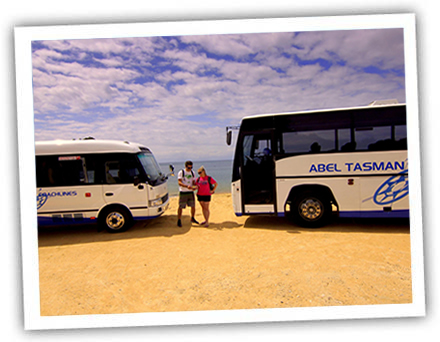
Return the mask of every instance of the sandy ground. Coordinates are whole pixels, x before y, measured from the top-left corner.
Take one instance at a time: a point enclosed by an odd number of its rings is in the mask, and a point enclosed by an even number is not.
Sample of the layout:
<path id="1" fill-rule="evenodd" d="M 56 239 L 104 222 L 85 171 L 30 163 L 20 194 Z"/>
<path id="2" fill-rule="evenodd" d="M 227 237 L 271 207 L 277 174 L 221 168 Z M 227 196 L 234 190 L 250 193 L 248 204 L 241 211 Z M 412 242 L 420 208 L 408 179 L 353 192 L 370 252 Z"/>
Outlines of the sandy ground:
<path id="1" fill-rule="evenodd" d="M 110 234 L 104 231 L 98 232 L 95 226 L 72 227 L 57 229 L 39 229 L 39 251 L 41 312 L 42 316 L 177 311 L 220 310 L 269 308 L 412 303 L 411 280 L 410 236 L 408 223 L 400 221 L 340 220 L 316 231 L 300 228 L 281 218 L 267 216 L 238 218 L 233 214 L 230 194 L 213 196 L 211 226 L 207 228 L 189 224 L 189 209 L 185 209 L 182 229 L 176 226 L 177 199 L 173 198 L 169 210 L 161 217 L 155 220 L 139 222 L 128 231 L 120 234 Z M 201 210 L 198 203 L 196 219 L 202 220 Z"/>

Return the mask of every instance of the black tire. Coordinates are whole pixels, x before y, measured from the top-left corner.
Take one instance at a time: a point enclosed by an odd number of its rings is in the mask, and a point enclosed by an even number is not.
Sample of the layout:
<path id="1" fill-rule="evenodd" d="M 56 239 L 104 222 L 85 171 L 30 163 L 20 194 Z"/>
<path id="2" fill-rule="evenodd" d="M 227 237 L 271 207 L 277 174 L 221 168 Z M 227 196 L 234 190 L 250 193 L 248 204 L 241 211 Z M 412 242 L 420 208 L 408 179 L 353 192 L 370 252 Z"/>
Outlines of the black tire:
<path id="1" fill-rule="evenodd" d="M 100 214 L 99 219 L 99 223 L 102 228 L 111 233 L 118 233 L 123 232 L 127 230 L 131 227 L 132 223 L 132 217 L 130 213 L 124 208 L 119 206 L 115 206 L 106 209 Z"/>
<path id="2" fill-rule="evenodd" d="M 291 215 L 293 220 L 300 226 L 310 228 L 318 228 L 327 224 L 331 215 L 331 204 L 329 199 L 325 195 L 318 193 L 305 192 L 297 196 L 291 204 Z"/>

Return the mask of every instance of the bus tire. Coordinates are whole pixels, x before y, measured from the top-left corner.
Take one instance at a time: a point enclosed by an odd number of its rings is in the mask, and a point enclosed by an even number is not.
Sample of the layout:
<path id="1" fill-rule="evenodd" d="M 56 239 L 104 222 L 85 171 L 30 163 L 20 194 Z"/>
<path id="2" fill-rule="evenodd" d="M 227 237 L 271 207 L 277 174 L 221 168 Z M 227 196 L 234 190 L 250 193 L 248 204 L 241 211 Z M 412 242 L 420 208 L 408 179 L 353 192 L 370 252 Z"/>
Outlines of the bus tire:
<path id="1" fill-rule="evenodd" d="M 123 232 L 129 229 L 132 224 L 132 219 L 131 215 L 128 210 L 123 207 L 119 206 L 115 206 L 104 209 L 99 217 L 99 223 L 103 229 L 104 229 L 108 232 L 113 233 L 118 233 Z"/>
<path id="2" fill-rule="evenodd" d="M 295 199 L 291 208 L 291 215 L 293 220 L 300 226 L 308 228 L 318 228 L 327 224 L 331 215 L 331 203 L 329 198 L 323 194 L 307 192 L 303 192 L 298 196 Z"/>

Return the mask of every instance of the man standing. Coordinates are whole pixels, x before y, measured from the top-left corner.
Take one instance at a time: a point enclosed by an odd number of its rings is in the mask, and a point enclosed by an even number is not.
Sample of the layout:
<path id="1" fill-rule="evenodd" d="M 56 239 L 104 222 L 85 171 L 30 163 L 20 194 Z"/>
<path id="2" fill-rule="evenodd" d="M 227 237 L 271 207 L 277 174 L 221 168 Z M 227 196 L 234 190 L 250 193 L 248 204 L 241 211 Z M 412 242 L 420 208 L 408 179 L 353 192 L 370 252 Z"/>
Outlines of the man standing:
<path id="1" fill-rule="evenodd" d="M 196 178 L 194 173 L 192 169 L 194 164 L 190 161 L 186 161 L 185 164 L 185 169 L 179 171 L 178 175 L 179 193 L 178 221 L 177 225 L 182 228 L 181 218 L 183 209 L 188 205 L 191 209 L 191 222 L 198 224 L 198 223 L 195 219 L 195 200 L 194 191 L 196 188 L 195 184 Z"/>

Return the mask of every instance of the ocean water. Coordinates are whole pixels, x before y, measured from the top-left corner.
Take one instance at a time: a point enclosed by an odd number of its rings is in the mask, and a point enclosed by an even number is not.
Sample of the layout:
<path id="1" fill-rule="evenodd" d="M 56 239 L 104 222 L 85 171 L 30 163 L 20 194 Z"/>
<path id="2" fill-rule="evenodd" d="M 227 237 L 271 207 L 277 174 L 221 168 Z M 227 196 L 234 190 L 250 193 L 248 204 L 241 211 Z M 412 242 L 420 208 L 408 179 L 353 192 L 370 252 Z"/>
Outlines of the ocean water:
<path id="1" fill-rule="evenodd" d="M 216 193 L 230 193 L 231 189 L 232 169 L 232 160 L 223 160 L 219 161 L 193 161 L 193 169 L 197 178 L 197 171 L 199 167 L 204 166 L 206 173 L 214 179 L 215 179 L 218 184 L 216 191 Z M 179 191 L 178 186 L 177 175 L 180 170 L 184 168 L 184 162 L 170 162 L 166 163 L 158 163 L 163 173 L 169 174 L 169 165 L 174 165 L 175 175 L 168 178 L 168 188 L 170 196 L 177 196 Z"/>

